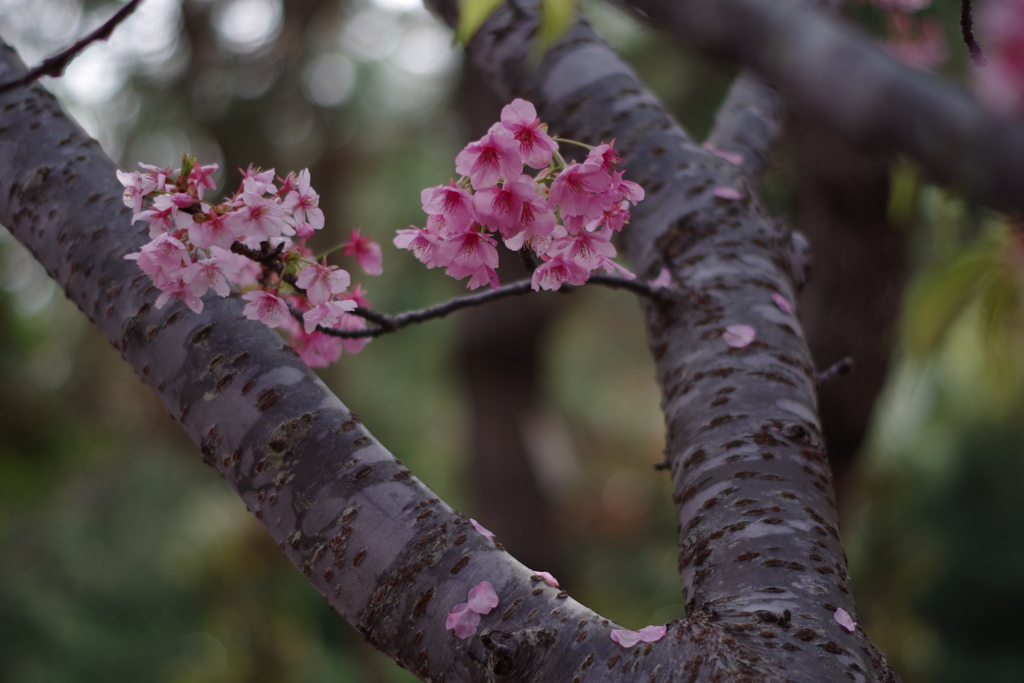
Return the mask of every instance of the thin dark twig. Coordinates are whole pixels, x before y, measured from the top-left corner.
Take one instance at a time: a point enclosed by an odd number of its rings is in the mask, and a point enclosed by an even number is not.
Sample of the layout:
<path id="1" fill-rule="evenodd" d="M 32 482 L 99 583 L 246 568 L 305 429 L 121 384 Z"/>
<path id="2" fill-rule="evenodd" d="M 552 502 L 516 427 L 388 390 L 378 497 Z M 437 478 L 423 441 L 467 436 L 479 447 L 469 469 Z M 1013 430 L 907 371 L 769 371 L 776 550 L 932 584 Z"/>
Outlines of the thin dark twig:
<path id="1" fill-rule="evenodd" d="M 827 384 L 839 376 L 851 372 L 853 368 L 853 357 L 847 356 L 832 365 L 818 375 L 816 384 L 819 388 Z"/>
<path id="2" fill-rule="evenodd" d="M 975 38 L 973 34 L 973 24 L 971 0 L 961 0 L 961 6 L 960 23 L 964 42 L 968 48 L 972 60 L 977 67 L 982 67 L 986 65 L 987 61 L 982 52 L 980 45 Z"/>
<path id="3" fill-rule="evenodd" d="M 317 329 L 327 335 L 345 339 L 375 337 L 404 328 L 410 325 L 445 316 L 461 309 L 480 305 L 511 296 L 523 295 L 532 289 L 532 280 L 521 280 L 496 289 L 453 299 L 447 302 L 422 309 L 393 315 L 388 315 L 359 306 L 350 313 L 376 323 L 376 326 L 359 330 Z M 673 298 L 676 294 L 670 289 L 653 286 L 646 282 L 635 280 L 629 280 L 616 276 L 597 274 L 591 276 L 588 282 L 613 288 L 630 290 L 635 293 L 657 299 Z"/>
<path id="4" fill-rule="evenodd" d="M 44 60 L 21 77 L 12 81 L 0 85 L 0 94 L 27 85 L 43 76 L 60 77 L 68 66 L 77 56 L 94 42 L 108 39 L 115 28 L 125 19 L 134 12 L 142 0 L 131 0 L 98 28 L 63 51 Z"/>

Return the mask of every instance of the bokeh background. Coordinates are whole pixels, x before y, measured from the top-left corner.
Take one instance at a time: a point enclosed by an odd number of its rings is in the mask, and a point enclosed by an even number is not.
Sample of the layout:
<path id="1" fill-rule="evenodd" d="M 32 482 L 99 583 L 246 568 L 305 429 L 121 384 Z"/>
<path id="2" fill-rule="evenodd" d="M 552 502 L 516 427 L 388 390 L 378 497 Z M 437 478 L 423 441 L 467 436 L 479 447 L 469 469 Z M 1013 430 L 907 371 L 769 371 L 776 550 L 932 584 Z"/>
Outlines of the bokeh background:
<path id="1" fill-rule="evenodd" d="M 913 163 L 841 140 L 814 118 L 792 111 L 763 191 L 771 210 L 810 235 L 818 265 L 799 305 L 820 367 L 852 354 L 857 368 L 822 391 L 860 620 L 907 683 L 1024 681 L 1024 423 L 1019 300 L 1024 244 L 1012 222 L 931 184 Z M 367 645 L 304 581 L 139 380 L 18 244 L 2 232 L 0 249 L 0 681 L 313 682 L 324 681 L 407 682 L 414 678 Z M 328 219 L 317 249 L 341 243 L 355 226 L 384 244 L 384 276 L 371 278 L 343 259 L 380 310 L 399 312 L 463 293 L 463 286 L 390 246 L 395 230 L 424 222 L 418 191 L 452 177 L 456 151 L 495 121 L 501 105 L 464 66 L 451 33 L 413 0 L 147 0 L 108 42 L 89 48 L 50 89 L 125 170 L 140 162 L 176 166 L 185 150 L 221 167 L 217 184 L 233 189 L 248 163 L 285 172 L 309 167 Z M 662 459 L 663 427 L 639 310 L 631 294 L 587 288 L 572 294 L 528 297 L 382 337 L 320 374 L 386 445 L 447 501 L 489 526 L 527 565 L 554 572 L 574 597 L 632 629 L 683 616 L 669 479 L 651 466 Z M 587 17 L 699 140 L 737 69 L 667 41 L 611 6 L 584 2 Z M 973 87 L 972 68 L 958 39 L 957 1 L 849 3 L 844 11 L 899 58 Z M 0 0 L 0 33 L 32 64 L 102 22 L 118 5 L 90 0 Z M 510 262 L 498 270 L 506 282 L 518 275 Z"/>

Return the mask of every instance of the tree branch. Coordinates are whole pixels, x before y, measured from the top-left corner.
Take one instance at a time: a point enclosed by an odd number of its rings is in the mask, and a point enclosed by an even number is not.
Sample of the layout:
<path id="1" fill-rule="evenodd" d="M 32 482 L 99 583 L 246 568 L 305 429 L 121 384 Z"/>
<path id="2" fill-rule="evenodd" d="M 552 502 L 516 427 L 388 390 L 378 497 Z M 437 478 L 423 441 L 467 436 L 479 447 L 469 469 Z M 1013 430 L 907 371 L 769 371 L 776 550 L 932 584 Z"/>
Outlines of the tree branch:
<path id="1" fill-rule="evenodd" d="M 95 42 L 107 40 L 118 25 L 135 11 L 142 0 L 131 0 L 120 9 L 97 29 L 59 53 L 45 59 L 35 67 L 26 72 L 23 76 L 0 85 L 0 94 L 28 85 L 43 76 L 58 77 L 62 76 L 67 67 L 78 55 Z"/>
<path id="2" fill-rule="evenodd" d="M 801 3 L 770 0 L 627 0 L 625 4 L 662 29 L 705 50 L 743 63 L 779 89 L 791 105 L 823 120 L 845 136 L 881 148 L 908 154 L 939 180 L 957 187 L 973 200 L 1004 210 L 1024 209 L 1024 123 L 989 113 L 964 91 L 938 76 L 908 67 L 888 56 L 867 36 L 818 9 Z"/>
<path id="3" fill-rule="evenodd" d="M 399 330 L 410 325 L 444 317 L 454 312 L 465 308 L 477 306 L 512 296 L 522 295 L 532 290 L 532 280 L 523 280 L 504 285 L 499 288 L 457 298 L 419 310 L 390 315 L 359 306 L 351 313 L 377 323 L 377 327 L 360 330 L 343 330 L 318 327 L 318 331 L 333 337 L 351 339 L 355 338 L 376 337 Z M 655 286 L 643 281 L 626 279 L 621 277 L 603 274 L 593 274 L 587 282 L 615 289 L 622 289 L 660 301 L 671 299 L 675 294 L 672 290 Z M 579 287 L 563 285 L 562 290 L 566 293 L 573 291 Z M 301 313 L 293 311 L 293 315 L 301 320 Z"/>

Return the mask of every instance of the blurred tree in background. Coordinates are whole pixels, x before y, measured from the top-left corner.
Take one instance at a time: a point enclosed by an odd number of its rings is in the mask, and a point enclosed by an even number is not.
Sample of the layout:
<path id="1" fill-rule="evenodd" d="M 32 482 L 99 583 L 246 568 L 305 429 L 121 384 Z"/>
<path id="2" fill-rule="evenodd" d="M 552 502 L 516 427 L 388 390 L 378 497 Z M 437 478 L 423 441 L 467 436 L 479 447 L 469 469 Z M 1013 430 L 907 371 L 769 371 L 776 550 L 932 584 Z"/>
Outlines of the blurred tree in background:
<path id="1" fill-rule="evenodd" d="M 1024 604 L 1023 417 L 1018 320 L 1005 316 L 1021 263 L 1003 263 L 1008 237 L 1004 219 L 930 185 L 914 167 L 793 117 L 763 188 L 769 205 L 809 234 L 819 263 L 800 305 L 819 367 L 853 354 L 857 369 L 824 390 L 824 420 L 849 417 L 830 446 L 840 484 L 847 546 L 865 628 L 908 683 L 1024 680 L 1024 628 L 1014 616 Z M 11 237 L 0 243 L 0 360 L 8 388 L 0 397 L 0 681 L 407 681 L 413 677 L 365 646 L 293 569 L 231 491 L 207 468 L 156 400 Z M 221 167 L 218 186 L 233 188 L 248 163 L 284 172 L 309 167 L 328 220 L 317 248 L 330 247 L 358 226 L 385 245 L 385 276 L 368 284 L 371 302 L 385 312 L 416 308 L 459 294 L 461 287 L 388 246 L 394 230 L 422 220 L 418 191 L 452 175 L 452 158 L 498 108 L 463 69 L 450 32 L 412 0 L 147 0 L 108 43 L 94 45 L 49 87 L 123 169 L 143 162 L 173 166 L 184 150 Z M 663 427 L 637 305 L 624 293 L 586 289 L 556 302 L 515 301 L 522 311 L 479 311 L 387 336 L 321 373 L 429 486 L 448 501 L 492 527 L 513 553 L 556 571 L 575 598 L 631 627 L 683 617 L 670 481 L 650 466 L 662 459 Z M 589 20 L 696 137 L 704 135 L 736 69 L 671 44 L 619 11 L 597 2 L 584 5 Z M 526 381 L 511 456 L 545 507 L 531 526 L 499 519 L 479 493 L 487 480 L 486 410 L 473 382 L 495 368 L 474 363 L 474 350 L 510 333 L 500 325 L 511 315 L 531 345 L 510 381 Z M 966 80 L 970 61 L 958 46 L 958 2 L 938 0 L 901 24 L 882 5 L 850 4 L 846 13 L 904 57 Z M 0 0 L 0 32 L 31 64 L 104 20 L 113 7 L 90 0 Z M 864 287 L 848 288 L 850 273 L 862 275 Z M 899 321 L 905 280 L 911 292 Z"/>

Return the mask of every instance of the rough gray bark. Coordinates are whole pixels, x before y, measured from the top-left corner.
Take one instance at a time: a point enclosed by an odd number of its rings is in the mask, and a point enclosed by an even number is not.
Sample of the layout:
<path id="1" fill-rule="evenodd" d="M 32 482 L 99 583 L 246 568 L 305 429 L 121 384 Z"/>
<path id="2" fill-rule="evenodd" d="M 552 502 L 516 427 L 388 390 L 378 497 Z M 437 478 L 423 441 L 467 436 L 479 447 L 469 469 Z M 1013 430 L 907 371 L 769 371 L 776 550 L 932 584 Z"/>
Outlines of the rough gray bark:
<path id="1" fill-rule="evenodd" d="M 145 229 L 130 226 L 112 164 L 39 85 L 0 97 L 0 219 L 32 252 L 139 373 L 315 588 L 371 642 L 427 681 L 885 680 L 893 676 L 861 631 L 846 633 L 831 617 L 837 606 L 854 613 L 815 409 L 812 368 L 797 320 L 774 307 L 769 294 L 779 291 L 792 301 L 788 234 L 767 216 L 739 169 L 695 145 L 669 118 L 617 57 L 582 24 L 546 57 L 538 72 L 525 68 L 534 21 L 528 7 L 501 8 L 474 40 L 470 56 L 505 96 L 528 95 L 557 131 L 584 140 L 618 137 L 630 175 L 649 191 L 625 237 L 625 251 L 635 271 L 649 278 L 667 266 L 688 296 L 659 306 L 646 304 L 648 330 L 664 397 L 668 445 L 680 521 L 681 569 L 689 613 L 660 642 L 625 650 L 607 637 L 612 624 L 565 595 L 532 579 L 531 571 L 472 531 L 466 519 L 437 499 L 363 428 L 356 417 L 269 330 L 240 316 L 240 301 L 211 299 L 199 317 L 177 306 L 153 310 L 156 292 L 123 256 L 146 242 Z M 501 602 L 474 637 L 462 642 L 443 628 L 446 613 L 483 579 L 494 584 Z M 740 323 L 756 327 L 758 340 L 744 349 L 731 349 L 720 340 L 723 327 Z M 25 68 L 7 47 L 0 52 L 0 77 L 15 76 Z M 743 190 L 742 201 L 715 200 L 711 189 L 726 186 Z"/>
<path id="2" fill-rule="evenodd" d="M 883 149 L 907 154 L 942 182 L 955 185 L 971 199 L 1004 210 L 1024 209 L 1024 124 L 1019 119 L 1001 118 L 987 111 L 961 89 L 935 75 L 913 69 L 886 55 L 869 37 L 809 4 L 795 1 L 760 0 L 624 0 L 625 5 L 640 11 L 646 18 L 685 41 L 744 64 L 781 90 L 789 102 L 807 116 L 818 117 L 846 137 Z"/>

